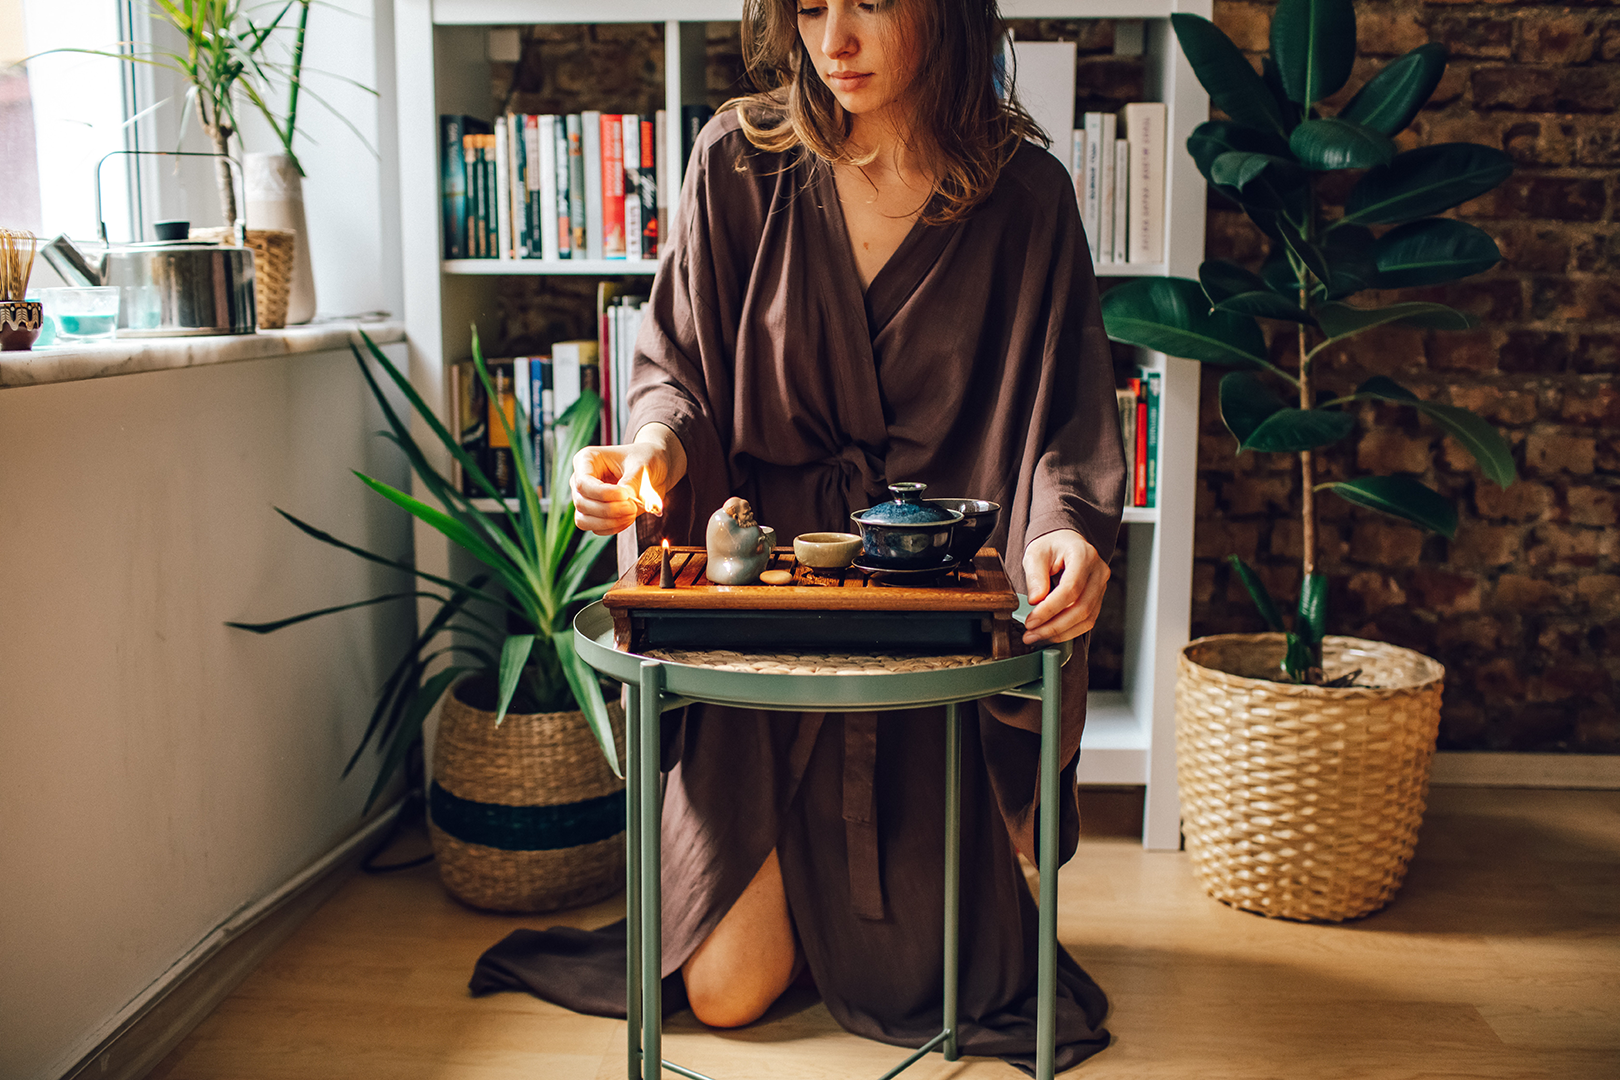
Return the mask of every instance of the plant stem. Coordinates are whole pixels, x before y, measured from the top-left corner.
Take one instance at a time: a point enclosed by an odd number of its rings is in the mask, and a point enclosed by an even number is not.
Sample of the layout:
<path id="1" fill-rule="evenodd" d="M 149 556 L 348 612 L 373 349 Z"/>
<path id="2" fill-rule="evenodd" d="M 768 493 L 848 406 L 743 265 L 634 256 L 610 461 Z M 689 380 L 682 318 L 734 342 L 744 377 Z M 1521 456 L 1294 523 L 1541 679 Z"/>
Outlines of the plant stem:
<path id="1" fill-rule="evenodd" d="M 1316 522 L 1314 510 L 1314 465 L 1312 452 L 1307 450 L 1299 454 L 1303 485 L 1302 522 L 1303 572 L 1306 578 L 1316 572 Z M 1300 360 L 1299 381 L 1299 406 L 1303 411 L 1311 408 L 1307 329 L 1303 323 L 1298 325 L 1298 348 Z M 1301 288 L 1300 293 L 1300 307 L 1307 310 L 1309 295 L 1308 288 Z"/>
<path id="2" fill-rule="evenodd" d="M 296 120 L 301 79 L 301 66 L 310 4 L 308 0 L 302 0 L 289 77 L 289 98 L 285 130 L 281 133 L 285 151 L 292 157 L 296 165 L 297 158 L 293 153 L 293 142 L 296 130 Z M 299 174 L 303 175 L 301 167 L 298 167 Z"/>
<path id="3" fill-rule="evenodd" d="M 216 123 L 208 129 L 214 143 L 216 154 L 225 155 L 215 159 L 216 171 L 216 179 L 219 190 L 224 223 L 227 228 L 235 228 L 238 215 L 229 152 L 230 129 L 222 124 Z"/>

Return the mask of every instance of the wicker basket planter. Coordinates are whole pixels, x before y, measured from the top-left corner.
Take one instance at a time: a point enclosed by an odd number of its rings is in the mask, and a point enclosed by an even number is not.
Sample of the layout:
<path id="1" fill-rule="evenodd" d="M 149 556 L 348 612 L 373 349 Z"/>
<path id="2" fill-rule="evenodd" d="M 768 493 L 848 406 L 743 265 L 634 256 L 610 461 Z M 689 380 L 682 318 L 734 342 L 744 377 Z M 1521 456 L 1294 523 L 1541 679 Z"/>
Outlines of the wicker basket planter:
<path id="1" fill-rule="evenodd" d="M 1304 920 L 1340 921 L 1369 914 L 1387 904 L 1402 883 L 1421 825 L 1437 731 L 1444 669 L 1438 662 L 1405 648 L 1348 637 L 1325 638 L 1324 665 L 1329 679 L 1360 667 L 1357 687 L 1337 689 L 1272 682 L 1285 648 L 1281 634 L 1207 636 L 1187 644 L 1179 660 L 1176 700 L 1178 775 L 1186 846 L 1205 891 L 1224 903 L 1268 916 Z"/>
<path id="2" fill-rule="evenodd" d="M 617 892 L 624 884 L 624 784 L 608 766 L 581 713 L 508 714 L 497 729 L 493 714 L 463 701 L 472 680 L 462 680 L 445 696 L 433 756 L 433 779 L 429 792 L 431 836 L 443 882 L 453 896 L 474 907 L 507 912 L 546 911 L 588 904 Z M 614 702 L 608 707 L 616 730 L 622 732 L 622 709 Z"/>
<path id="3" fill-rule="evenodd" d="M 289 296 L 294 269 L 296 234 L 288 229 L 268 229 L 248 228 L 246 232 L 246 244 L 254 253 L 254 280 L 258 329 L 281 329 L 286 326 Z M 234 243 L 234 230 L 222 227 L 191 229 L 192 238 L 227 244 Z"/>

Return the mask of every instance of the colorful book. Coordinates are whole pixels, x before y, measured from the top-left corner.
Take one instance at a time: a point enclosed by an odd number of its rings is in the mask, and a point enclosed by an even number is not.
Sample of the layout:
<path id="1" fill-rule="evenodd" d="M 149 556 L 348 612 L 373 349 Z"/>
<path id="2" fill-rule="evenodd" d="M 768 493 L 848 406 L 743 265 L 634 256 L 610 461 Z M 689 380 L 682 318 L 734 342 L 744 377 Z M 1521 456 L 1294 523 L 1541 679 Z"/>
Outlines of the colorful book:
<path id="1" fill-rule="evenodd" d="M 622 117 L 618 114 L 600 114 L 600 153 L 602 258 L 621 259 L 626 255 L 625 236 L 624 164 L 622 133 Z"/>
<path id="2" fill-rule="evenodd" d="M 466 215 L 467 231 L 466 258 L 484 258 L 485 240 L 482 211 L 483 203 L 483 181 L 481 135 L 474 133 L 463 135 L 463 144 L 468 176 L 467 210 Z"/>
<path id="3" fill-rule="evenodd" d="M 456 429 L 460 445 L 480 470 L 484 470 L 488 430 L 487 396 L 472 361 L 460 361 L 454 366 L 452 384 L 452 414 L 456 419 Z M 467 496 L 483 496 L 487 494 L 471 477 L 464 473 L 461 477 L 461 491 Z"/>
<path id="4" fill-rule="evenodd" d="M 641 256 L 650 260 L 658 255 L 659 225 L 658 188 L 657 125 L 654 117 L 642 116 L 638 122 L 640 129 L 640 154 L 639 167 L 636 171 L 637 187 L 640 203 L 641 229 Z"/>
<path id="5" fill-rule="evenodd" d="M 582 116 L 578 114 L 567 115 L 565 126 L 569 172 L 568 181 L 568 203 L 569 225 L 571 232 L 571 257 L 577 259 L 587 258 L 589 253 L 586 220 L 584 152 Z"/>
<path id="6" fill-rule="evenodd" d="M 470 172 L 465 136 L 488 131 L 488 125 L 477 118 L 460 115 L 444 115 L 440 117 L 441 153 L 441 192 L 443 212 L 442 229 L 444 259 L 459 259 L 472 257 L 469 246 L 470 236 L 467 223 L 470 192 Z"/>
<path id="7" fill-rule="evenodd" d="M 642 234 L 641 205 L 639 193 L 640 149 L 641 130 L 638 115 L 624 114 L 619 118 L 622 148 L 621 175 L 625 258 L 637 260 L 642 258 Z"/>
<path id="8" fill-rule="evenodd" d="M 1148 412 L 1145 380 L 1139 378 L 1131 380 L 1136 397 L 1135 436 L 1133 445 L 1135 454 L 1133 505 L 1141 507 L 1146 505 L 1147 484 Z"/>
<path id="9" fill-rule="evenodd" d="M 517 495 L 516 475 L 513 463 L 513 449 L 507 435 L 508 426 L 516 433 L 516 397 L 511 360 L 493 360 L 486 362 L 494 394 L 488 398 L 488 450 L 485 467 L 486 475 L 504 498 Z M 506 427 L 500 422 L 503 413 L 505 417 Z"/>
<path id="10" fill-rule="evenodd" d="M 1161 423 L 1161 375 L 1157 372 L 1144 371 L 1140 372 L 1146 381 L 1146 426 L 1147 438 L 1144 506 L 1157 507 L 1157 489 L 1159 478 L 1159 447 Z"/>

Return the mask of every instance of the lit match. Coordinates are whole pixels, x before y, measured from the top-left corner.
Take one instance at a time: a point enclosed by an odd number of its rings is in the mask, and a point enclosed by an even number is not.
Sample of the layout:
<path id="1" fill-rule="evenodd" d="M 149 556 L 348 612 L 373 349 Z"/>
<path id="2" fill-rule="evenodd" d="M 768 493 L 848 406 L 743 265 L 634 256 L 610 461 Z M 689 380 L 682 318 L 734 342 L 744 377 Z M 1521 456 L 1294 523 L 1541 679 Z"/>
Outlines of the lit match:
<path id="1" fill-rule="evenodd" d="M 663 509 L 662 499 L 652 485 L 648 473 L 644 470 L 641 475 L 640 482 L 636 490 L 635 500 L 643 512 L 657 516 L 661 516 Z"/>

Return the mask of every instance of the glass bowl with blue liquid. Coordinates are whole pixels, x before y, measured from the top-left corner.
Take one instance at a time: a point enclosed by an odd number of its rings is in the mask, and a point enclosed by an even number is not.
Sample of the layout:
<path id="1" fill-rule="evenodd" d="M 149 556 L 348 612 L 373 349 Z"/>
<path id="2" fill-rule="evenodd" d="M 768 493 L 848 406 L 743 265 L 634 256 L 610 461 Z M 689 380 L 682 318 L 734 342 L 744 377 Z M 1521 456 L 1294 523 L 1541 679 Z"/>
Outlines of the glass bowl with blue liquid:
<path id="1" fill-rule="evenodd" d="M 55 324 L 55 345 L 85 344 L 112 340 L 117 329 L 121 290 L 118 286 L 45 288 L 40 293 L 45 311 Z"/>

